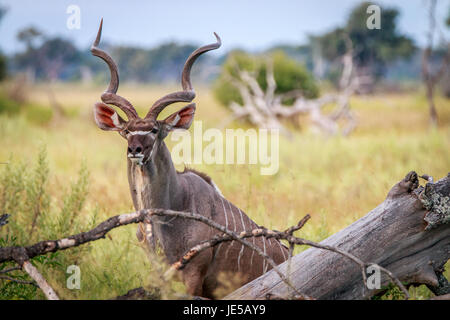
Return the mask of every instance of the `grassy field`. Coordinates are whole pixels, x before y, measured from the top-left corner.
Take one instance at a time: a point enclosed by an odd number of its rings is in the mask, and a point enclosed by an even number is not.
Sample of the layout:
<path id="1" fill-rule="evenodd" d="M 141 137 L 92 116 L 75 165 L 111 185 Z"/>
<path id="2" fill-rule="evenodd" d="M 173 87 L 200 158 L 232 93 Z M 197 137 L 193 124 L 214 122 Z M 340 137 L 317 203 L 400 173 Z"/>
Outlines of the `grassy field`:
<path id="1" fill-rule="evenodd" d="M 358 119 L 358 128 L 348 137 L 324 137 L 313 134 L 305 126 L 289 140 L 282 137 L 280 143 L 280 168 L 275 176 L 261 176 L 257 165 L 194 165 L 193 167 L 210 175 L 226 197 L 247 213 L 254 221 L 269 228 L 282 229 L 295 223 L 308 212 L 313 217 L 299 234 L 312 240 L 319 241 L 338 231 L 362 216 L 384 200 L 390 188 L 411 170 L 441 178 L 450 170 L 450 100 L 437 98 L 440 126 L 435 130 L 429 130 L 426 100 L 419 90 L 417 93 L 382 95 L 352 98 L 352 107 Z M 126 142 L 116 133 L 102 131 L 96 127 L 92 115 L 92 104 L 98 100 L 103 87 L 57 84 L 54 88 L 56 97 L 68 116 L 48 122 L 36 120 L 36 113 L 22 112 L 14 116 L 0 115 L 0 162 L 10 162 L 3 169 L 3 182 L 25 179 L 31 184 L 18 191 L 31 198 L 37 191 L 33 185 L 38 171 L 48 166 L 50 175 L 42 184 L 48 197 L 46 206 L 32 233 L 27 226 L 14 241 L 22 244 L 42 240 L 47 236 L 61 237 L 82 230 L 113 215 L 133 211 L 126 174 Z M 161 263 L 150 263 L 135 237 L 135 225 L 111 231 L 111 236 L 79 249 L 54 255 L 36 263 L 44 265 L 43 272 L 62 297 L 68 299 L 107 299 L 125 293 L 131 288 L 160 282 Z M 218 127 L 228 114 L 226 109 L 218 105 L 208 88 L 198 90 L 196 120 L 202 120 L 204 128 Z M 175 89 L 124 85 L 119 93 L 134 103 L 142 116 L 157 98 Z M 0 298 L 42 298 L 42 294 L 30 286 L 21 288 L 23 294 L 17 294 L 17 285 L 0 281 Z M 81 267 L 81 290 L 67 290 L 65 269 L 73 263 Z M 28 102 L 50 109 L 45 86 L 30 87 Z M 12 223 L 26 220 L 28 207 L 23 206 L 18 212 L 10 211 Z M 174 282 L 163 297 L 168 298 L 183 290 L 181 283 Z M 411 289 L 414 298 L 421 299 L 430 295 L 426 288 Z M 164 113 L 169 113 L 180 106 L 173 106 Z M 37 161 L 40 153 L 41 158 L 40 167 Z M 0 237 L 6 235 L 3 227 Z M 64 219 L 72 221 L 66 226 Z M 301 119 L 305 125 L 308 119 Z M 172 142 L 166 139 L 170 148 Z"/>

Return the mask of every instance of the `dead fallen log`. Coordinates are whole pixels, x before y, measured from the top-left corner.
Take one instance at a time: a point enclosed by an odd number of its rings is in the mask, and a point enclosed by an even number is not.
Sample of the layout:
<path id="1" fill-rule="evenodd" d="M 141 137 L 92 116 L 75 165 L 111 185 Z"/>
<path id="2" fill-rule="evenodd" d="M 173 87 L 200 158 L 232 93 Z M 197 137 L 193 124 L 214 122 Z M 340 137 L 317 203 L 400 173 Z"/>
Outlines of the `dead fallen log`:
<path id="1" fill-rule="evenodd" d="M 430 299 L 428 300 L 450 300 L 450 294 L 446 294 L 446 295 L 437 296 Z"/>
<path id="2" fill-rule="evenodd" d="M 126 294 L 110 299 L 113 300 L 159 300 L 161 299 L 161 295 L 158 288 L 154 288 L 150 291 L 142 287 L 140 287 L 128 291 Z"/>
<path id="3" fill-rule="evenodd" d="M 424 187 L 420 187 L 416 172 L 411 172 L 391 189 L 385 201 L 365 216 L 339 232 L 321 242 L 322 245 L 333 246 L 352 254 L 362 260 L 375 263 L 387 269 L 405 284 L 412 285 L 425 284 L 437 295 L 450 294 L 450 287 L 443 273 L 445 263 L 450 259 L 450 175 L 434 183 L 430 182 Z M 293 257 L 289 279 L 292 285 L 303 294 L 319 299 L 367 299 L 385 290 L 390 280 L 385 274 L 380 273 L 380 287 L 369 289 L 363 279 L 359 266 L 346 257 L 333 252 L 315 248 L 310 248 Z M 231 293 L 224 299 L 264 299 L 269 295 L 280 297 L 289 297 L 291 293 L 290 289 L 279 277 L 277 273 L 270 271 L 269 272 Z M 277 267 L 281 272 L 286 273 L 287 262 Z"/>

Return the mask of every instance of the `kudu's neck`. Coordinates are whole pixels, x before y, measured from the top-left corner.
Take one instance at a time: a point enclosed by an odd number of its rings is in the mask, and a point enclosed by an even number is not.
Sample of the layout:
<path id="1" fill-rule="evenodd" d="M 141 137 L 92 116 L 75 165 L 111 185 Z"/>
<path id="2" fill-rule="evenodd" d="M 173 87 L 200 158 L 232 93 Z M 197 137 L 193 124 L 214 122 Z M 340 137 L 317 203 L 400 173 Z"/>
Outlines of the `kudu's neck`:
<path id="1" fill-rule="evenodd" d="M 179 197 L 182 195 L 181 188 L 174 165 L 173 164 L 170 153 L 164 142 L 160 141 L 154 147 L 153 158 L 142 165 L 135 163 L 128 159 L 128 177 L 130 189 L 134 205 L 136 210 L 156 208 L 169 209 L 174 209 L 174 200 L 183 201 Z"/>

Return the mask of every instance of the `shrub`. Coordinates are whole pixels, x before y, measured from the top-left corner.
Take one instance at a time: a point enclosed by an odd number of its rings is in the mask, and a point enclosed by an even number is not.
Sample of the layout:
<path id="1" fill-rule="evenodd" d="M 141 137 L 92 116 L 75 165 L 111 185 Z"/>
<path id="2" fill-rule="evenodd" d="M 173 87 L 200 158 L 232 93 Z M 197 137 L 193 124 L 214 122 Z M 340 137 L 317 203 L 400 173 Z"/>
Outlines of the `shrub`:
<path id="1" fill-rule="evenodd" d="M 230 78 L 239 79 L 237 69 L 248 71 L 255 75 L 258 83 L 263 90 L 267 89 L 266 75 L 267 69 L 267 63 L 271 62 L 273 66 L 275 82 L 277 87 L 275 92 L 278 94 L 286 93 L 295 90 L 301 91 L 305 98 L 316 98 L 319 93 L 318 87 L 312 76 L 305 67 L 289 57 L 283 51 L 275 51 L 268 56 L 260 55 L 253 55 L 240 51 L 235 51 L 228 56 L 223 66 L 222 71 L 213 88 L 214 94 L 220 103 L 227 106 L 232 102 L 243 104 L 242 98 L 237 88 L 231 83 Z M 289 105 L 292 101 L 283 101 Z"/>
<path id="2" fill-rule="evenodd" d="M 10 213 L 9 223 L 0 228 L 0 246 L 28 245 L 43 239 L 55 239 L 92 228 L 96 222 L 95 219 L 82 219 L 79 214 L 83 208 L 88 191 L 88 171 L 83 164 L 80 170 L 78 179 L 72 184 L 63 197 L 62 204 L 49 193 L 49 169 L 46 154 L 46 149 L 42 148 L 38 156 L 37 162 L 33 168 L 22 162 L 14 162 L 11 157 L 9 162 L 0 169 L 0 213 Z M 67 264 L 68 260 L 72 261 L 79 256 L 83 250 L 89 249 L 89 246 L 81 248 L 75 248 L 69 251 L 52 253 L 44 256 L 39 256 L 30 260 L 44 273 Z M 42 292 L 34 286 L 0 279 L 0 299 L 25 299 L 44 298 Z M 19 280 L 32 281 L 28 275 L 19 270 L 8 273 L 10 277 Z M 15 266 L 12 262 L 0 263 L 0 270 Z"/>
<path id="3" fill-rule="evenodd" d="M 20 104 L 11 99 L 10 99 L 0 92 L 0 114 L 4 113 L 9 115 L 18 114 L 21 109 L 21 108 Z"/>
<path id="4" fill-rule="evenodd" d="M 15 115 L 23 114 L 28 121 L 39 125 L 43 125 L 47 124 L 52 120 L 53 116 L 53 112 L 50 108 L 40 105 L 31 103 L 14 101 L 15 100 L 8 97 L 7 95 L 0 92 L 0 114 Z"/>
<path id="5" fill-rule="evenodd" d="M 28 121 L 40 125 L 44 125 L 48 123 L 52 120 L 53 115 L 53 111 L 47 107 L 41 106 L 42 105 L 30 104 L 26 104 L 23 109 L 23 111 Z"/>

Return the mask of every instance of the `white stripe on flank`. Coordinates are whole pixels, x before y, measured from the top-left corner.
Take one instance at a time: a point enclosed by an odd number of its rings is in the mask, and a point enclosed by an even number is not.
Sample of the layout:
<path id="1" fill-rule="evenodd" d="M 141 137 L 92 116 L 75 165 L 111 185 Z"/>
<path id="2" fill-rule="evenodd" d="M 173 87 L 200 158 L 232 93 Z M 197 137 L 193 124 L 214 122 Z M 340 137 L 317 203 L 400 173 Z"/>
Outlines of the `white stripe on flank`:
<path id="1" fill-rule="evenodd" d="M 244 224 L 242 211 L 238 208 L 240 215 L 242 225 L 243 231 L 246 231 L 245 224 Z"/>
<path id="2" fill-rule="evenodd" d="M 233 219 L 234 228 L 233 231 L 236 231 L 236 224 L 234 215 L 231 205 L 229 201 L 227 201 L 231 212 L 231 215 Z"/>
<path id="3" fill-rule="evenodd" d="M 216 191 L 217 192 L 218 192 L 221 197 L 223 197 L 223 193 L 222 195 L 221 191 L 215 183 L 211 180 L 211 183 L 214 188 Z"/>
<path id="4" fill-rule="evenodd" d="M 250 263 L 250 267 L 252 267 L 253 258 L 255 251 L 256 250 L 252 250 L 251 260 Z M 252 237 L 252 242 L 254 246 L 255 244 L 255 237 Z"/>
<path id="5" fill-rule="evenodd" d="M 222 241 L 219 245 L 215 254 L 215 256 L 217 256 L 220 250 L 223 243 Z"/>
<path id="6" fill-rule="evenodd" d="M 240 261 L 241 257 L 243 254 L 244 249 L 244 245 L 242 244 L 241 243 L 241 248 L 238 258 L 238 272 L 240 269 Z M 246 231 L 245 225 L 243 219 L 242 211 L 238 208 L 240 215 L 243 231 Z"/>
<path id="7" fill-rule="evenodd" d="M 228 228 L 228 220 L 227 215 L 223 201 L 223 199 L 224 198 L 220 197 L 222 203 L 224 216 L 225 216 L 225 228 Z M 219 252 L 223 243 L 222 241 L 219 245 L 219 246 L 216 252 L 216 254 L 217 256 Z"/>
<path id="8" fill-rule="evenodd" d="M 267 267 L 265 258 L 263 258 L 263 274 L 266 273 Z M 262 237 L 264 248 L 264 253 L 266 256 L 266 248 L 265 241 L 265 237 Z"/>
<path id="9" fill-rule="evenodd" d="M 242 256 L 244 248 L 244 245 L 241 244 L 241 248 L 238 258 L 238 271 L 240 271 L 240 260 Z"/>
<path id="10" fill-rule="evenodd" d="M 285 257 L 285 253 L 279 240 L 277 240 L 277 242 L 282 253 L 284 261 L 285 260 L 287 260 L 286 255 Z"/>
<path id="11" fill-rule="evenodd" d="M 228 223 L 227 212 L 226 212 L 224 204 L 223 199 L 224 198 L 220 197 L 222 204 L 224 212 L 225 218 L 225 224 L 226 222 L 225 228 L 229 229 L 228 228 Z"/>
<path id="12" fill-rule="evenodd" d="M 231 215 L 233 219 L 233 231 L 236 231 L 236 224 L 233 211 L 232 212 L 232 208 L 231 205 L 229 201 L 225 199 L 227 202 L 230 209 Z M 233 239 L 230 243 L 229 247 L 228 248 L 225 256 L 227 260 L 229 250 L 230 250 L 234 243 L 234 241 Z"/>
<path id="13" fill-rule="evenodd" d="M 247 216 L 247 217 L 249 220 L 249 226 L 250 230 L 255 229 L 257 227 L 255 223 Z M 254 252 L 255 254 L 255 250 L 252 250 L 251 258 L 250 263 L 250 267 L 252 267 Z M 255 237 L 252 237 L 252 242 L 254 246 L 255 244 Z"/>
<path id="14" fill-rule="evenodd" d="M 225 216 L 226 224 L 226 229 L 228 229 L 228 220 L 227 216 L 228 216 L 226 209 L 225 210 L 224 200 L 226 201 L 228 200 L 224 199 L 221 196 L 221 199 L 222 203 Z M 226 261 L 228 257 L 228 253 L 233 243 L 233 241 L 229 242 L 227 250 L 225 254 L 225 259 Z"/>

